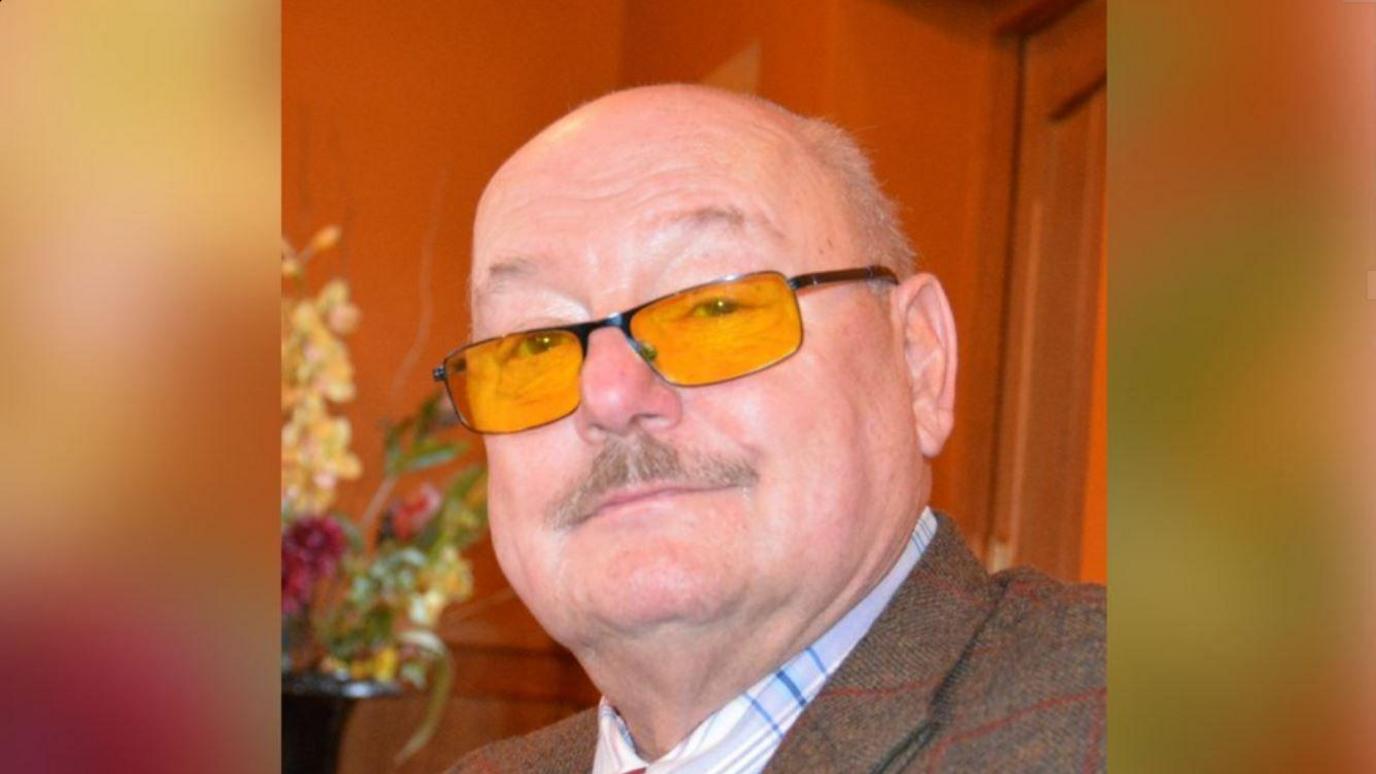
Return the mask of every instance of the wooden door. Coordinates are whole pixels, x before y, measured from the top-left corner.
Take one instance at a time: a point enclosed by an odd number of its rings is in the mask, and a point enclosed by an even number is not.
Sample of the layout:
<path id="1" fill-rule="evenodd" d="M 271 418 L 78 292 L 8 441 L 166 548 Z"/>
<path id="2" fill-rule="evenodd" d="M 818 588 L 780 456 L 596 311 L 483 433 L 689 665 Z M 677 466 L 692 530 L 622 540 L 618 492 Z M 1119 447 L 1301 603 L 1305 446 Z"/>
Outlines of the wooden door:
<path id="1" fill-rule="evenodd" d="M 1086 562 L 1082 555 L 1087 525 L 1092 534 L 1102 534 L 1104 511 L 1101 461 L 1103 453 L 1102 364 L 1096 367 L 1096 351 L 1102 350 L 1104 249 L 1106 102 L 1105 1 L 1087 0 L 1023 36 L 1020 44 L 1019 113 L 1009 251 L 1006 320 L 995 461 L 994 504 L 985 556 L 992 569 L 1027 563 L 1066 579 L 1080 579 L 1083 567 L 1102 568 L 1102 561 Z"/>

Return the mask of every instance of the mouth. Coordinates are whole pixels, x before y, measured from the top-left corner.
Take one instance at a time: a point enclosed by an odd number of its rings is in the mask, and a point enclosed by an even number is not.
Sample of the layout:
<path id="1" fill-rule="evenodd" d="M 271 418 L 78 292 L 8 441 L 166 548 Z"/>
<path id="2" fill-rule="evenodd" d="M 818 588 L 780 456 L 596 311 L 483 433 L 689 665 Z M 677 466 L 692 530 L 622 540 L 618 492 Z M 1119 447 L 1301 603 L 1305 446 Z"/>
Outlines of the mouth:
<path id="1" fill-rule="evenodd" d="M 576 522 L 581 523 L 619 512 L 623 512 L 637 506 L 646 505 L 685 495 L 716 491 L 722 487 L 706 487 L 678 484 L 660 483 L 614 489 L 598 499 L 593 507 Z"/>

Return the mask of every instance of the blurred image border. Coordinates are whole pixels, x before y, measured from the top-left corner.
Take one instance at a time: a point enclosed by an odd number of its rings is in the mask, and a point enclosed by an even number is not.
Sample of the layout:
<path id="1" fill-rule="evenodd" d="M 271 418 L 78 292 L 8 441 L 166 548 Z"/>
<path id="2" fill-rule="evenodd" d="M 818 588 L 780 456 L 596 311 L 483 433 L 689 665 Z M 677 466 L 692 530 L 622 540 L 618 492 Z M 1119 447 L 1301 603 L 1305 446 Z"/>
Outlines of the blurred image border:
<path id="1" fill-rule="evenodd" d="M 0 392 L 3 441 L 0 630 L 13 728 L 0 767 L 156 771 L 266 771 L 279 765 L 278 327 L 281 190 L 280 5 L 270 2 L 9 3 L 0 14 L 0 340 L 8 365 Z M 1376 763 L 1369 731 L 1376 706 L 1376 585 L 1373 581 L 1376 357 L 1376 2 L 1348 0 L 1202 4 L 1172 0 L 1112 4 L 1109 20 L 1109 381 L 1110 765 L 1116 770 L 1365 769 Z M 59 734 L 83 744 L 49 744 Z"/>

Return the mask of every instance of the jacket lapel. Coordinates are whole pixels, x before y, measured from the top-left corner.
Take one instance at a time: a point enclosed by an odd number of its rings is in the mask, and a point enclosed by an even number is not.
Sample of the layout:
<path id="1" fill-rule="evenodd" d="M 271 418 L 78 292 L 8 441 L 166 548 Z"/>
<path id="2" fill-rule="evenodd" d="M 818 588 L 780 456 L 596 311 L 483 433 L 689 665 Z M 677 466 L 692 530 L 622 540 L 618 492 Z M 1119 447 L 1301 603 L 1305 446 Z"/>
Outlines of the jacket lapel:
<path id="1" fill-rule="evenodd" d="M 993 587 L 983 567 L 967 549 L 953 521 L 938 512 L 938 529 L 926 552 L 869 631 L 795 723 L 765 771 L 883 771 L 900 766 L 925 745 L 942 723 L 937 701 L 945 679 L 952 672 L 993 607 Z"/>

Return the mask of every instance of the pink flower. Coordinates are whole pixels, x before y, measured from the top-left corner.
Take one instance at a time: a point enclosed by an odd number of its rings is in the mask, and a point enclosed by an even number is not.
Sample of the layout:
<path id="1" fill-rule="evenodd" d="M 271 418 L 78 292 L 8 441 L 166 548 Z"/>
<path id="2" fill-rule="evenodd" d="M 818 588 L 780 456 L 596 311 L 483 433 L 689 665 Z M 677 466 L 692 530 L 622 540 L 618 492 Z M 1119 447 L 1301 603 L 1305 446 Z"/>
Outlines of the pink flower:
<path id="1" fill-rule="evenodd" d="M 393 531 L 399 541 L 408 541 L 423 530 L 438 511 L 442 502 L 442 494 L 429 482 L 423 484 L 408 497 L 392 506 L 392 523 Z"/>
<path id="2" fill-rule="evenodd" d="M 285 616 L 300 613 L 309 600 L 314 579 L 300 553 L 289 549 L 284 543 L 282 547 L 282 611 Z"/>
<path id="3" fill-rule="evenodd" d="M 334 519 L 322 516 L 297 519 L 282 536 L 282 610 L 285 615 L 299 613 L 309 602 L 316 584 L 333 576 L 345 548 L 345 537 L 341 528 Z"/>

